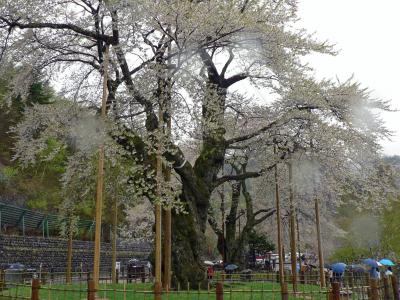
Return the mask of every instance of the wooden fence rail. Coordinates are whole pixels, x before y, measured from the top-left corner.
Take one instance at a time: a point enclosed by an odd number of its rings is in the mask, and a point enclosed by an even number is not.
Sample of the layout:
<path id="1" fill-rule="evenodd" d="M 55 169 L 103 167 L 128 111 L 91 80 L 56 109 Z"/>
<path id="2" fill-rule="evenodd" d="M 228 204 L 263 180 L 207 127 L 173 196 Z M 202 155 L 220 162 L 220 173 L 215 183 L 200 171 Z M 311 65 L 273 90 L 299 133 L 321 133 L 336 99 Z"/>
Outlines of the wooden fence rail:
<path id="1" fill-rule="evenodd" d="M 0 294 L 0 299 L 20 299 L 41 300 L 46 299 L 50 300 L 55 299 L 75 299 L 74 292 L 81 299 L 94 300 L 105 293 L 107 299 L 140 299 L 141 295 L 148 300 L 154 298 L 154 300 L 170 299 L 187 299 L 197 297 L 198 300 L 214 300 L 248 299 L 248 297 L 256 299 L 281 299 L 285 300 L 292 299 L 293 297 L 301 299 L 318 299 L 341 300 L 347 299 L 372 300 L 390 300 L 388 299 L 400 300 L 398 280 L 396 276 L 385 277 L 381 280 L 360 278 L 345 282 L 340 280 L 332 282 L 330 288 L 320 288 L 317 283 L 311 285 L 307 284 L 303 285 L 304 290 L 293 291 L 286 281 L 282 287 L 273 276 L 264 282 L 270 284 L 274 284 L 276 288 L 269 286 L 271 288 L 263 288 L 258 280 L 254 281 L 256 285 L 248 289 L 241 288 L 241 284 L 245 284 L 248 281 L 239 282 L 225 278 L 208 283 L 207 289 L 201 289 L 199 284 L 198 290 L 194 289 L 190 290 L 189 284 L 183 290 L 179 288 L 173 289 L 163 290 L 160 285 L 145 285 L 143 290 L 130 290 L 125 287 L 129 285 L 133 287 L 136 285 L 123 281 L 119 286 L 99 287 L 96 291 L 94 281 L 90 278 L 84 279 L 79 285 L 61 286 L 58 284 L 47 284 L 39 278 L 34 278 L 30 281 L 30 285 L 22 284 L 14 284 L 15 288 L 10 288 L 15 291 L 13 295 L 8 295 L 4 292 L 10 289 L 9 283 L 4 281 L 4 276 L 0 275 L 0 287 L 4 289 Z M 25 295 L 18 295 L 18 289 L 28 291 Z M 46 294 L 49 296 L 42 296 Z"/>

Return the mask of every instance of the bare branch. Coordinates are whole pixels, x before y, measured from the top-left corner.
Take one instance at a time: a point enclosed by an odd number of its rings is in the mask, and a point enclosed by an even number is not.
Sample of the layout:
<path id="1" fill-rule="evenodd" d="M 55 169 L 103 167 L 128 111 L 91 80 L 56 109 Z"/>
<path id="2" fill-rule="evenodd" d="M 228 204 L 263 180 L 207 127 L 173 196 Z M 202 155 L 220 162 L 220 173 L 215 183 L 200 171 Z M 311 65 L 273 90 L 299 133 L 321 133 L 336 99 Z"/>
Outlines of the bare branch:
<path id="1" fill-rule="evenodd" d="M 55 23 L 50 23 L 46 22 L 42 23 L 36 22 L 26 23 L 22 23 L 17 20 L 10 20 L 0 15 L 0 20 L 6 23 L 11 28 L 17 27 L 21 29 L 25 29 L 32 28 L 30 29 L 41 28 L 45 28 L 59 30 L 70 30 L 77 33 L 87 37 L 93 38 L 97 40 L 100 40 L 108 44 L 113 44 L 113 39 L 111 36 L 99 33 L 96 33 L 92 31 L 84 29 L 78 26 L 73 24 Z"/>
<path id="2" fill-rule="evenodd" d="M 275 167 L 275 164 L 272 165 L 267 167 L 267 168 L 259 170 L 260 171 L 250 172 L 246 172 L 238 174 L 227 175 L 219 178 L 215 181 L 214 186 L 215 187 L 216 187 L 226 182 L 231 181 L 239 181 L 244 180 L 250 178 L 256 178 L 261 176 Z"/>

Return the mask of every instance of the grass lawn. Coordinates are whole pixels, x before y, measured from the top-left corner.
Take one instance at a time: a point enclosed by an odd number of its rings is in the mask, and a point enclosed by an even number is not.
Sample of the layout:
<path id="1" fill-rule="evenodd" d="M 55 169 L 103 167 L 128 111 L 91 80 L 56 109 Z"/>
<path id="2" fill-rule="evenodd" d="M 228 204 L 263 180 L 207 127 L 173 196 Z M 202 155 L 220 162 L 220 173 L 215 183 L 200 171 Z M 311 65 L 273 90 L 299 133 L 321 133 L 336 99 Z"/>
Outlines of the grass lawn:
<path id="1" fill-rule="evenodd" d="M 274 282 L 224 282 L 224 300 L 251 300 L 274 299 L 280 299 L 280 287 L 278 283 Z M 101 284 L 98 294 L 98 298 L 113 300 L 147 300 L 154 299 L 151 283 L 145 283 L 121 284 Z M 87 287 L 85 282 L 68 285 L 62 285 L 58 284 L 52 285 L 43 285 L 40 290 L 40 300 L 75 300 L 86 299 L 87 293 Z M 180 288 L 179 291 L 170 291 L 170 293 L 163 293 L 162 300 L 207 300 L 216 299 L 215 286 L 211 285 L 209 289 L 188 289 Z M 312 285 L 303 285 L 299 284 L 298 287 L 299 294 L 297 298 L 292 296 L 288 299 L 327 299 L 326 293 L 323 293 L 318 286 Z M 0 299 L 30 299 L 31 290 L 30 286 L 18 286 L 0 292 Z M 288 289 L 291 290 L 291 285 Z"/>

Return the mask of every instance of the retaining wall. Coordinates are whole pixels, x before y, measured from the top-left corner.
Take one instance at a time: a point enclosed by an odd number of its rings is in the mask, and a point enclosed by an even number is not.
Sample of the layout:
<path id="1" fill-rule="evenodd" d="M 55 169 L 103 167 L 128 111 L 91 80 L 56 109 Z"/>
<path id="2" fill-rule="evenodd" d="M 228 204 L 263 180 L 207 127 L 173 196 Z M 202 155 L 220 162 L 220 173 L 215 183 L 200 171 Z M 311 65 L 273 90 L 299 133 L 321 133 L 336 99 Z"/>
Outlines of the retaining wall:
<path id="1" fill-rule="evenodd" d="M 0 268 L 11 263 L 21 263 L 30 268 L 39 268 L 41 263 L 43 268 L 57 272 L 64 272 L 66 268 L 67 252 L 67 240 L 63 239 L 34 237 L 10 236 L 2 235 L 0 238 Z M 92 271 L 94 242 L 90 241 L 79 241 L 77 240 L 73 242 L 73 270 L 79 272 L 82 264 L 83 271 Z M 121 266 L 125 266 L 129 259 L 134 258 L 145 259 L 149 254 L 151 249 L 149 245 L 144 243 L 140 244 L 126 243 L 117 243 L 117 261 L 121 261 Z M 101 248 L 101 270 L 111 270 L 111 243 L 102 243 Z"/>

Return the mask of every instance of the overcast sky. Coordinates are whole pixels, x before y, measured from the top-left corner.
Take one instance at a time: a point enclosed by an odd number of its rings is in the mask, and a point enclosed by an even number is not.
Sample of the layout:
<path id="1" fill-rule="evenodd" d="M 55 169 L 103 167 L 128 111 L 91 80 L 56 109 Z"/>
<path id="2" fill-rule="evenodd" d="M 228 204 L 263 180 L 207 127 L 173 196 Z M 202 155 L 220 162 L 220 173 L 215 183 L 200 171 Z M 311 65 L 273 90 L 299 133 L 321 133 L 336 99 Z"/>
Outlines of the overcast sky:
<path id="1" fill-rule="evenodd" d="M 336 48 L 341 51 L 337 57 L 321 56 L 314 56 L 310 58 L 310 63 L 317 71 L 318 76 L 331 78 L 336 76 L 342 81 L 354 74 L 356 80 L 360 81 L 364 86 L 371 88 L 373 96 L 392 101 L 393 108 L 400 109 L 400 91 L 399 87 L 400 79 L 400 0 L 299 0 L 299 8 L 300 24 L 311 32 L 315 32 L 317 37 L 323 40 L 327 39 L 332 43 L 337 44 Z M 395 131 L 391 141 L 382 141 L 383 150 L 386 155 L 400 155 L 400 112 L 385 113 L 381 114 L 390 130 Z"/>

